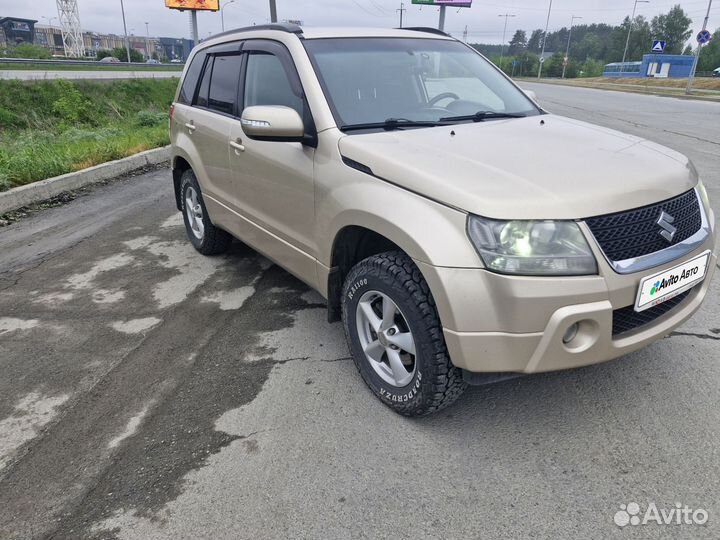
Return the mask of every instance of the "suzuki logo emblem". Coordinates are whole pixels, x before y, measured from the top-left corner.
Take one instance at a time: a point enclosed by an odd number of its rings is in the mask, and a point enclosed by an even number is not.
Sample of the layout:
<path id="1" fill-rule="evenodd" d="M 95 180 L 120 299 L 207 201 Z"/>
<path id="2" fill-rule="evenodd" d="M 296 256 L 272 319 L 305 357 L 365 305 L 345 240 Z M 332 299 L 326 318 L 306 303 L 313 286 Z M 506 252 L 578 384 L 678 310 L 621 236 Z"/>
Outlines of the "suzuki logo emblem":
<path id="1" fill-rule="evenodd" d="M 675 221 L 675 218 L 669 214 L 664 211 L 662 211 L 656 222 L 661 229 L 659 233 L 667 242 L 672 242 L 675 235 L 677 231 L 676 227 L 671 224 Z"/>

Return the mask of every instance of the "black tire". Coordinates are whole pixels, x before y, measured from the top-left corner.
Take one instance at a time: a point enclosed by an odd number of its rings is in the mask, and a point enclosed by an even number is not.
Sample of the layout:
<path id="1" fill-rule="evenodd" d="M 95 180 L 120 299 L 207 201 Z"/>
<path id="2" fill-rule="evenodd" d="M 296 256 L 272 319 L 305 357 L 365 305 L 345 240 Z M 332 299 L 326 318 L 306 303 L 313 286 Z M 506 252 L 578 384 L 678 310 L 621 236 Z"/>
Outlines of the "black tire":
<path id="1" fill-rule="evenodd" d="M 187 170 L 182 174 L 180 185 L 180 189 L 182 212 L 186 230 L 189 239 L 197 251 L 206 256 L 222 254 L 227 251 L 232 241 L 232 236 L 225 231 L 214 226 L 209 217 L 196 176 L 192 170 Z M 191 225 L 186 206 L 186 197 L 189 189 L 193 189 L 202 210 L 202 220 L 203 229 L 201 238 L 199 238 L 193 230 Z"/>
<path id="2" fill-rule="evenodd" d="M 342 316 L 347 340 L 356 366 L 366 384 L 379 399 L 399 414 L 415 417 L 428 415 L 449 406 L 463 393 L 467 386 L 463 381 L 461 371 L 452 364 L 445 344 L 443 332 L 433 297 L 425 280 L 412 260 L 402 252 L 395 251 L 372 256 L 358 263 L 349 273 L 343 287 L 342 298 Z M 402 387 L 393 386 L 379 376 L 364 353 L 357 328 L 357 306 L 364 294 L 375 291 L 387 296 L 397 305 L 412 334 L 415 345 L 415 373 L 409 383 Z"/>

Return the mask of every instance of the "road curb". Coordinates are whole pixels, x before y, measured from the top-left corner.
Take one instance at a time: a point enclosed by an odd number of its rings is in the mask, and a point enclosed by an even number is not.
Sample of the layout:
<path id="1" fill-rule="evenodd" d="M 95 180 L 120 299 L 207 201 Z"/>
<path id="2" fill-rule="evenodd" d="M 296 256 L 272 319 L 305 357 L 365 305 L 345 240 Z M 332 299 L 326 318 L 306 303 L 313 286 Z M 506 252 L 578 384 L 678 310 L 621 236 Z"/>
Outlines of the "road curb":
<path id="1" fill-rule="evenodd" d="M 102 164 L 75 172 L 36 182 L 15 188 L 5 192 L 0 192 L 0 215 L 13 210 L 54 197 L 63 193 L 116 177 L 146 166 L 159 164 L 170 159 L 170 146 L 159 148 L 139 153 L 129 157 Z"/>

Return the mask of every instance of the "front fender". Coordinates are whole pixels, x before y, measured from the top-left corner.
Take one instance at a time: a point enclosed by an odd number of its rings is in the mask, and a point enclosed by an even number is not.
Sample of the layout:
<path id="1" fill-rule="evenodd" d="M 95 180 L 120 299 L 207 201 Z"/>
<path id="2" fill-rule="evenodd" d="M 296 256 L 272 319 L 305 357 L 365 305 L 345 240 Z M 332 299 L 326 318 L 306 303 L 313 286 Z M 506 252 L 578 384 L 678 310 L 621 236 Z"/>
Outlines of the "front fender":
<path id="1" fill-rule="evenodd" d="M 355 170 L 340 162 L 344 170 L 324 171 L 331 174 L 332 181 L 322 182 L 322 176 L 317 177 L 317 233 L 320 262 L 327 267 L 331 266 L 333 244 L 339 232 L 347 226 L 360 226 L 376 232 L 394 243 L 415 260 L 436 266 L 446 266 L 462 268 L 482 268 L 482 263 L 466 235 L 466 224 L 467 214 L 423 197 L 368 174 Z M 336 167 L 328 163 L 327 168 Z"/>

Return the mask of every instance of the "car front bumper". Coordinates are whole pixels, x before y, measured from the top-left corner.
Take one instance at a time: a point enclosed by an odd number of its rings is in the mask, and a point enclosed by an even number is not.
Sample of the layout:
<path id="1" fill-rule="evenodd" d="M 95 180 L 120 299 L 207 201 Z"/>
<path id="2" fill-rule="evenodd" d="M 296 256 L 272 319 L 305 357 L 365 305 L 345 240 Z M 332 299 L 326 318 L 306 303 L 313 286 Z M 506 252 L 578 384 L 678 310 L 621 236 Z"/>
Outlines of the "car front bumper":
<path id="1" fill-rule="evenodd" d="M 685 321 L 700 307 L 707 293 L 718 261 L 715 253 L 711 254 L 705 279 L 694 287 L 677 306 L 645 325 L 624 333 L 613 335 L 613 311 L 634 305 L 639 285 L 643 278 L 671 268 L 715 247 L 714 230 L 702 245 L 678 259 L 645 271 L 631 274 L 618 274 L 611 268 L 597 247 L 593 247 L 599 265 L 599 274 L 595 276 L 569 277 L 532 277 L 499 275 L 482 269 L 437 267 L 421 262 L 417 262 L 433 293 L 443 325 L 446 342 L 453 364 L 470 372 L 506 372 L 533 373 L 567 369 L 599 363 L 630 353 L 663 337 Z M 577 337 L 567 344 L 562 341 L 568 328 L 576 322 L 580 322 Z"/>

